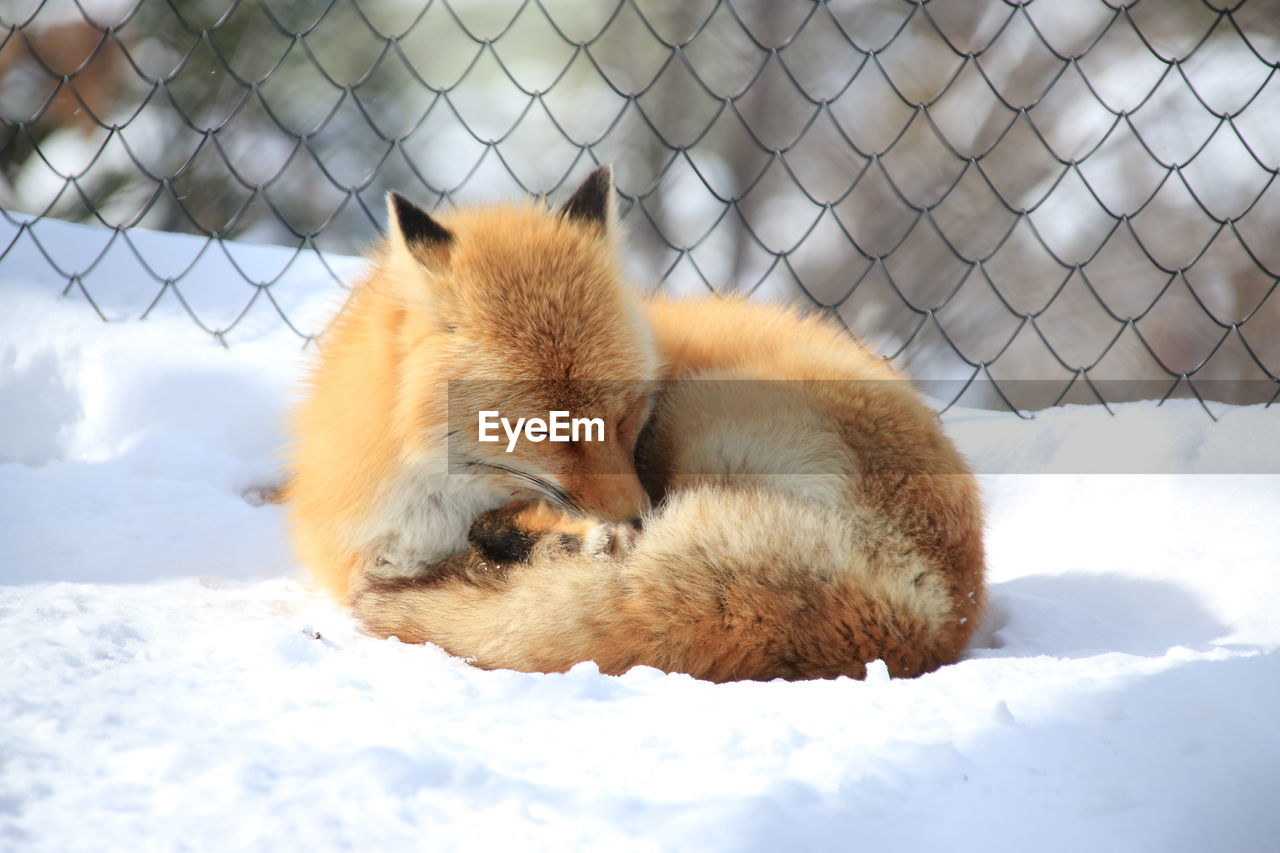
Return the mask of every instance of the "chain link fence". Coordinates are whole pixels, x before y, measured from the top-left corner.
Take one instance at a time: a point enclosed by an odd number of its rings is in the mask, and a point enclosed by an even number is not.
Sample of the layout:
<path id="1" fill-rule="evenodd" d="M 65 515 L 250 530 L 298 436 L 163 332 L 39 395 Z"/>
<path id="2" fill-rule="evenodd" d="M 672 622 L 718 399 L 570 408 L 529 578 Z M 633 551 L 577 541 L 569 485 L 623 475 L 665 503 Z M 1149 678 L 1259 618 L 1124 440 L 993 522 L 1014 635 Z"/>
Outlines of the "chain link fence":
<path id="1" fill-rule="evenodd" d="M 943 399 L 1026 412 L 1056 404 L 1190 396 L 1233 403 L 1275 402 L 1280 393 L 1280 187 L 1275 186 L 1280 157 L 1280 3 L 1267 0 L 908 2 L 486 0 L 4 0 L 0 25 L 0 211 L 15 236 L 0 247 L 0 281 L 13 246 L 31 238 L 72 289 L 93 301 L 92 278 L 38 238 L 47 217 L 99 223 L 126 237 L 137 227 L 202 234 L 211 247 L 231 240 L 279 244 L 322 259 L 361 252 L 382 228 L 384 192 L 395 187 L 429 207 L 568 190 L 596 162 L 614 164 L 630 274 L 637 284 L 676 293 L 735 291 L 800 302 L 828 313 Z M 227 283 L 226 300 L 269 300 L 277 279 L 245 275 Z M 183 296 L 182 272 L 152 275 L 157 292 Z M 219 326 L 189 308 L 198 324 L 225 340 L 243 312 Z"/>

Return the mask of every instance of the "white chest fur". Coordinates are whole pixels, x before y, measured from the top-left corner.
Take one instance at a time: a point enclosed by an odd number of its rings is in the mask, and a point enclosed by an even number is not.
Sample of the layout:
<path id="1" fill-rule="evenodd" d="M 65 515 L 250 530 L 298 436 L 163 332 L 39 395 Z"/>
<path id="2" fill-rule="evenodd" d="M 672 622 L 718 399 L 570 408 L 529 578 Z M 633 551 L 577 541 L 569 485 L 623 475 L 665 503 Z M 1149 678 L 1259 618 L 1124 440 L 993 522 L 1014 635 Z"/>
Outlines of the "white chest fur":
<path id="1" fill-rule="evenodd" d="M 511 498 L 508 494 L 475 475 L 451 472 L 441 457 L 423 457 L 406 465 L 390 483 L 378 501 L 377 508 L 354 533 L 357 549 L 369 555 L 365 570 L 380 578 L 410 578 L 425 575 L 436 562 L 467 549 L 467 535 L 471 525 L 481 513 L 504 506 Z"/>

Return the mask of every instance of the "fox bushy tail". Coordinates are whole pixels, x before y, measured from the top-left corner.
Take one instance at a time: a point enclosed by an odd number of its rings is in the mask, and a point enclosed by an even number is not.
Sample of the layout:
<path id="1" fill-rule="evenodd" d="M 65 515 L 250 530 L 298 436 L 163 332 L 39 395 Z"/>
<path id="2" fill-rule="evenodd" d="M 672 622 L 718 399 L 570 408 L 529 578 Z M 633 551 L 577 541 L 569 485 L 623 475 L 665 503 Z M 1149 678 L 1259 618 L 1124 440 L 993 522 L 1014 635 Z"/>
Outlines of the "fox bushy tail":
<path id="1" fill-rule="evenodd" d="M 480 666 L 560 672 L 583 660 L 594 660 L 605 673 L 619 673 L 639 664 L 716 681 L 783 678 L 864 677 L 867 662 L 882 658 L 893 676 L 914 676 L 956 659 L 969 637 L 945 578 L 901 536 L 877 523 L 875 514 L 858 512 L 839 518 L 806 500 L 764 488 L 709 483 L 671 495 L 627 547 L 601 546 L 609 537 L 536 535 L 523 561 L 496 563 L 476 549 L 456 557 L 430 578 L 368 586 L 355 597 L 356 612 L 370 631 L 414 642 L 430 641 Z"/>

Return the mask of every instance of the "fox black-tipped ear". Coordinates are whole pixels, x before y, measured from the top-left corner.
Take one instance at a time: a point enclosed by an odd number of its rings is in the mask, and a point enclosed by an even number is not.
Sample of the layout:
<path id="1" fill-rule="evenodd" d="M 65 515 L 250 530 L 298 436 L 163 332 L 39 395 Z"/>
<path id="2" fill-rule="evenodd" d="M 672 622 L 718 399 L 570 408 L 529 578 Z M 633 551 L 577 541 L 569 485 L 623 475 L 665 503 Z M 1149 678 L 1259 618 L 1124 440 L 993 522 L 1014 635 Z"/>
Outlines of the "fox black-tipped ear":
<path id="1" fill-rule="evenodd" d="M 590 173 L 561 209 L 561 213 L 564 217 L 607 230 L 609 225 L 610 213 L 613 196 L 613 176 L 611 166 L 606 164 L 599 167 Z"/>
<path id="2" fill-rule="evenodd" d="M 453 235 L 425 211 L 400 194 L 391 191 L 388 196 L 388 207 L 391 230 L 394 239 L 399 238 L 411 252 L 431 251 L 447 247 L 452 241 Z"/>

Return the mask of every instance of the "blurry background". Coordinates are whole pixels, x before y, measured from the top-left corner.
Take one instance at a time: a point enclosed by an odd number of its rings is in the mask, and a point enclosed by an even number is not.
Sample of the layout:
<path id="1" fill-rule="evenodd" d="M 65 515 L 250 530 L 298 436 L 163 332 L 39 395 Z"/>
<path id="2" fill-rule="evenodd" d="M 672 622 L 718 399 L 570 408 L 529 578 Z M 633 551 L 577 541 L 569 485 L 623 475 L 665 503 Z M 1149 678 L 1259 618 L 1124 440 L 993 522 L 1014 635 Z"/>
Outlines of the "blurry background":
<path id="1" fill-rule="evenodd" d="M 614 164 L 631 274 L 637 285 L 678 293 L 738 290 L 827 311 L 947 402 L 1034 410 L 1051 404 L 1192 395 L 1231 402 L 1268 402 L 1280 395 L 1280 185 L 1280 3 L 1273 0 L 1030 0 L 1026 2 L 669 0 L 0 0 L 0 214 L 15 226 L 49 217 L 292 246 L 303 252 L 358 254 L 379 234 L 385 190 L 396 187 L 430 208 L 533 193 L 559 197 L 597 163 Z"/>

